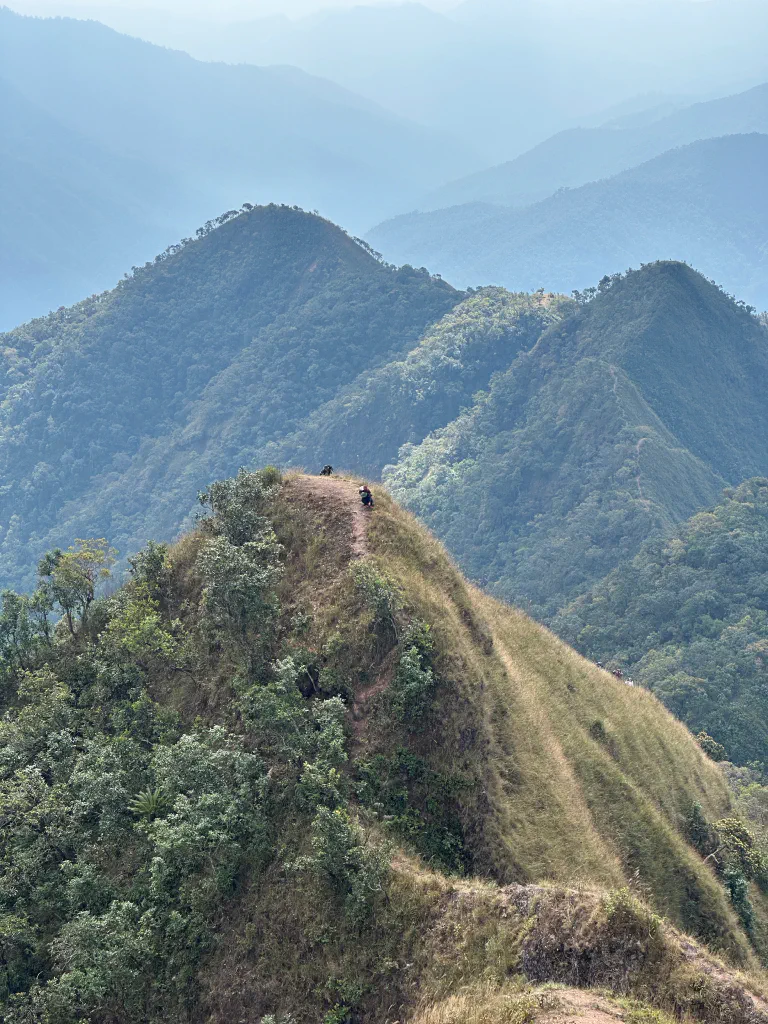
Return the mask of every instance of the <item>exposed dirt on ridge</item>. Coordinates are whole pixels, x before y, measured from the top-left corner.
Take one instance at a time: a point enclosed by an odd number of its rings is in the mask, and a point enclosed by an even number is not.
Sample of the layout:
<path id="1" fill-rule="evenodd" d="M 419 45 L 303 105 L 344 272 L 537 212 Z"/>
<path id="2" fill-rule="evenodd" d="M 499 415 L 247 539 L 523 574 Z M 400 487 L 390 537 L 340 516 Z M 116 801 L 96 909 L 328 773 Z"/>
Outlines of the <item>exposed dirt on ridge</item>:
<path id="1" fill-rule="evenodd" d="M 337 513 L 340 517 L 349 518 L 350 548 L 351 559 L 363 558 L 368 554 L 367 533 L 368 519 L 374 512 L 362 505 L 356 485 L 350 481 L 333 477 L 303 476 L 296 479 L 294 487 L 308 499 L 322 503 L 330 511 Z"/>
<path id="2" fill-rule="evenodd" d="M 613 1003 L 595 993 L 582 990 L 563 990 L 552 993 L 558 1006 L 537 1019 L 537 1024 L 615 1024 L 626 1019 L 625 1013 Z"/>

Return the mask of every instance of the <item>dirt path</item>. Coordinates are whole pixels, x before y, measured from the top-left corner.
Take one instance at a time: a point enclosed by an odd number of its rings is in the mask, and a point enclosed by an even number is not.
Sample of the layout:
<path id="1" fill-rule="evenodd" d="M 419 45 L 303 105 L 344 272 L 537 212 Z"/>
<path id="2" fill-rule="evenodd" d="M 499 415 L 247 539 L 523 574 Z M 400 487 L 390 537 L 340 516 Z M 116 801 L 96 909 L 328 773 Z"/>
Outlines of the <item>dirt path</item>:
<path id="1" fill-rule="evenodd" d="M 328 508 L 350 518 L 350 549 L 352 558 L 362 558 L 368 554 L 367 531 L 369 517 L 374 513 L 362 505 L 358 492 L 357 485 L 350 481 L 332 477 L 310 476 L 303 476 L 298 479 L 296 484 L 307 496 L 323 502 Z"/>
<path id="2" fill-rule="evenodd" d="M 611 1002 L 595 993 L 583 990 L 557 990 L 552 994 L 558 1005 L 555 1010 L 547 1012 L 537 1020 L 537 1024 L 614 1024 L 626 1020 L 625 1014 Z"/>

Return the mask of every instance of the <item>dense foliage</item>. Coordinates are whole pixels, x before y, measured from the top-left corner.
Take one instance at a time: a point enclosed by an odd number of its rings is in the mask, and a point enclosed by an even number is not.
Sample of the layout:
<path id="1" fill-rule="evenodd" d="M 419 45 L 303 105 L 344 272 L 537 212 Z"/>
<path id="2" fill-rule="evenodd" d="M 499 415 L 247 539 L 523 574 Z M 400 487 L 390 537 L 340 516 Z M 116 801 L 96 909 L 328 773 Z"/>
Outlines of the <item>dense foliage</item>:
<path id="1" fill-rule="evenodd" d="M 426 265 L 461 287 L 489 281 L 516 290 L 546 287 L 565 292 L 591 285 L 598 277 L 662 257 L 686 261 L 742 298 L 761 307 L 768 305 L 763 244 L 768 218 L 765 171 L 768 154 L 768 134 L 749 134 L 707 139 L 664 154 L 620 174 L 571 189 L 564 188 L 542 201 L 518 210 L 475 202 L 427 213 L 410 213 L 384 223 L 369 232 L 368 238 L 388 259 Z"/>
<path id="2" fill-rule="evenodd" d="M 543 331 L 573 310 L 573 302 L 542 292 L 533 295 L 510 293 L 500 288 L 479 289 L 426 331 L 422 339 L 404 358 L 393 360 L 372 372 L 365 372 L 304 422 L 298 431 L 268 449 L 269 458 L 286 464 L 311 465 L 321 453 L 339 467 L 379 476 L 387 463 L 396 462 L 401 445 L 420 441 L 432 431 L 449 423 L 470 403 L 476 391 L 486 386 L 494 373 L 507 368 L 517 355 L 533 346 Z"/>
<path id="3" fill-rule="evenodd" d="M 2 609 L 4 716 L 0 725 L 0 804 L 3 826 L 0 844 L 0 932 L 3 952 L 0 991 L 8 1022 L 187 1019 L 196 998 L 196 970 L 210 951 L 223 906 L 248 876 L 253 879 L 279 855 L 301 872 L 313 874 L 352 923 L 363 924 L 381 890 L 386 865 L 346 809 L 344 703 L 337 696 L 306 702 L 297 683 L 300 670 L 277 627 L 280 613 L 277 588 L 284 571 L 283 552 L 265 512 L 278 477 L 266 472 L 216 484 L 201 498 L 211 514 L 202 523 L 190 576 L 180 577 L 164 546 L 152 544 L 133 559 L 129 583 L 111 598 L 94 598 L 96 580 L 109 573 L 109 554 L 99 542 L 82 542 L 67 552 L 53 552 L 40 563 L 40 588 L 29 600 L 5 592 Z M 225 670 L 229 702 L 220 707 L 216 722 L 185 722 L 173 703 L 157 702 L 165 681 L 180 677 L 192 688 L 203 685 L 213 663 Z"/>
<path id="4" fill-rule="evenodd" d="M 629 674 L 650 687 L 678 717 L 695 731 L 706 730 L 737 763 L 768 761 L 768 480 L 759 477 L 727 492 L 722 504 L 694 516 L 669 537 L 647 543 L 632 561 L 620 567 L 563 612 L 553 623 L 558 632 L 590 657 L 622 666 Z"/>
<path id="5" fill-rule="evenodd" d="M 524 602 L 545 618 L 639 549 L 643 542 L 718 499 L 725 482 L 765 471 L 768 446 L 768 418 L 762 396 L 768 375 L 768 336 L 749 314 L 685 266 L 668 263 L 650 265 L 623 278 L 603 279 L 597 296 L 569 318 L 547 331 L 532 350 L 522 353 L 455 421 L 417 446 L 403 447 L 398 463 L 385 476 L 399 498 L 437 532 L 470 575 L 514 603 Z"/>

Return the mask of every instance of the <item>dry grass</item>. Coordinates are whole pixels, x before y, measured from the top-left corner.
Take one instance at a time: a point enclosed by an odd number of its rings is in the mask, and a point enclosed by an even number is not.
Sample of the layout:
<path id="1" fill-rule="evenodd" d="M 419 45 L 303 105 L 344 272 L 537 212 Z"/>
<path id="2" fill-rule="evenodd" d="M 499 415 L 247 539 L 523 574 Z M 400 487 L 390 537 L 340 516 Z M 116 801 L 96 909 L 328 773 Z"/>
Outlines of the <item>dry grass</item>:
<path id="1" fill-rule="evenodd" d="M 556 1002 L 555 997 L 548 992 L 522 992 L 509 985 L 501 988 L 486 984 L 469 987 L 439 1002 L 430 1005 L 417 1012 L 412 1019 L 412 1024 L 533 1024 L 540 1019 L 543 1012 L 554 1009 Z"/>
<path id="2" fill-rule="evenodd" d="M 720 885 L 679 833 L 680 817 L 695 799 L 713 819 L 729 812 L 730 798 L 717 768 L 704 757 L 691 735 L 646 692 L 629 688 L 589 664 L 528 618 L 489 599 L 466 584 L 438 542 L 379 488 L 374 488 L 377 506 L 367 535 L 371 557 L 403 590 L 404 614 L 430 623 L 435 640 L 436 697 L 422 729 L 406 732 L 382 719 L 351 751 L 351 773 L 357 757 L 406 746 L 426 760 L 433 770 L 464 781 L 456 798 L 473 877 L 446 877 L 401 848 L 395 855 L 385 904 L 363 933 L 350 933 L 333 901 L 278 863 L 246 890 L 224 924 L 196 1019 L 214 1024 L 292 1012 L 300 1022 L 316 1022 L 348 992 L 357 992 L 356 1016 L 366 1022 L 411 1021 L 415 1024 L 523 1024 L 562 1021 L 548 994 L 526 986 L 549 981 L 601 986 L 644 1001 L 643 1005 L 613 1004 L 617 1019 L 632 1024 L 667 1024 L 666 1011 L 707 1024 L 768 1023 L 768 1016 L 752 1016 L 747 991 L 764 992 L 759 978 L 740 978 L 666 926 L 658 933 L 651 913 L 622 896 L 626 921 L 600 894 L 628 886 L 683 928 L 702 931 L 731 960 L 751 969 L 755 962 Z M 306 501 L 296 478 L 287 478 L 273 513 L 278 534 L 287 549 L 286 575 L 281 591 L 286 627 L 299 612 L 310 614 L 302 644 L 324 664 L 328 637 L 339 637 L 334 665 L 351 699 L 391 679 L 394 637 L 380 637 L 350 578 L 348 526 L 321 500 Z M 290 850 L 292 839 L 286 832 L 280 846 Z"/>
<path id="3" fill-rule="evenodd" d="M 754 959 L 721 887 L 695 852 L 683 840 L 680 829 L 688 808 L 696 800 L 712 820 L 729 813 L 731 801 L 722 773 L 704 755 L 687 730 L 647 691 L 627 686 L 593 666 L 525 616 L 481 594 L 465 583 L 440 544 L 380 488 L 370 538 L 371 550 L 403 587 L 413 613 L 431 624 L 438 643 L 439 709 L 417 744 L 438 768 L 449 765 L 468 780 L 461 807 L 466 833 L 471 839 L 475 871 L 505 882 L 548 882 L 613 888 L 629 883 L 680 926 L 704 937 L 738 963 L 754 966 Z"/>

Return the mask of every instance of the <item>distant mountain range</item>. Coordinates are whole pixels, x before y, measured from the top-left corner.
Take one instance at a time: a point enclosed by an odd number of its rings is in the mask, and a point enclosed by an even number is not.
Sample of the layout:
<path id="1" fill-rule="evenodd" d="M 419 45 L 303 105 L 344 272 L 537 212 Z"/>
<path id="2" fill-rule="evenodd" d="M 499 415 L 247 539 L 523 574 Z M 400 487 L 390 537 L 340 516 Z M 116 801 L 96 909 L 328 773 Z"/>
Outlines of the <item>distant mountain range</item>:
<path id="1" fill-rule="evenodd" d="M 768 133 L 768 83 L 742 93 L 711 101 L 689 105 L 666 116 L 651 119 L 650 123 L 621 128 L 610 126 L 572 129 L 556 134 L 513 161 L 479 172 L 435 190 L 422 201 L 419 209 L 432 210 L 473 202 L 478 202 L 509 206 L 524 206 L 547 197 L 562 187 L 573 188 L 629 169 L 670 149 L 700 140 L 735 134 Z"/>
<path id="2" fill-rule="evenodd" d="M 75 301 L 92 292 L 112 287 L 130 265 L 143 262 L 151 252 L 160 250 L 177 231 L 181 199 L 168 173 L 140 160 L 119 157 L 95 140 L 63 125 L 0 78 L 0 184 L 3 214 L 0 220 L 0 328 L 8 328 L 33 316 Z"/>
<path id="3" fill-rule="evenodd" d="M 92 3 L 91 14 L 124 31 L 208 60 L 264 65 L 287 64 L 333 80 L 399 115 L 462 138 L 489 164 L 514 158 L 562 129 L 599 122 L 600 112 L 648 93 L 704 97 L 736 92 L 768 80 L 768 64 L 763 43 L 768 33 L 768 9 L 762 0 L 667 0 L 651 3 L 634 0 L 583 0 L 578 4 L 561 0 L 505 0 L 464 4 L 440 14 L 419 3 L 365 4 L 339 9 L 329 2 L 328 9 L 303 18 L 269 17 L 227 23 L 225 16 L 207 19 Z"/>
<path id="4" fill-rule="evenodd" d="M 356 232 L 412 203 L 427 187 L 478 165 L 466 147 L 445 135 L 404 120 L 330 82 L 287 67 L 263 68 L 210 64 L 124 36 L 95 22 L 21 17 L 0 8 L 0 76 L 2 80 L 2 127 L 14 134 L 1 140 L 0 187 L 11 212 L 2 227 L 4 277 L 0 323 L 3 328 L 115 283 L 114 271 L 149 259 L 170 239 L 189 234 L 215 209 L 238 207 L 243 202 L 281 201 L 316 208 Z"/>
<path id="5" fill-rule="evenodd" d="M 663 257 L 687 261 L 740 297 L 763 308 L 768 306 L 768 277 L 766 273 L 768 226 L 768 135 L 752 134 L 703 141 L 666 153 L 638 167 L 602 181 L 559 193 L 521 210 L 482 204 L 469 204 L 423 214 L 408 214 L 377 226 L 366 237 L 392 261 L 428 266 L 458 285 L 499 284 L 515 290 L 545 287 L 567 292 L 585 287 L 602 276 Z"/>

